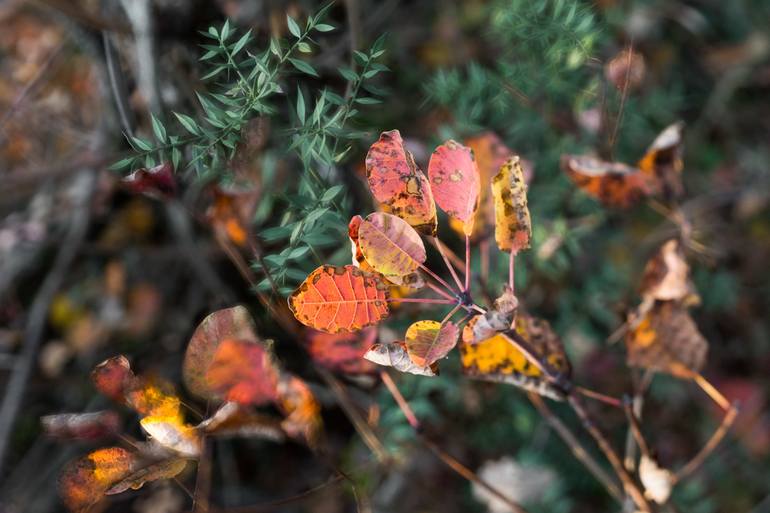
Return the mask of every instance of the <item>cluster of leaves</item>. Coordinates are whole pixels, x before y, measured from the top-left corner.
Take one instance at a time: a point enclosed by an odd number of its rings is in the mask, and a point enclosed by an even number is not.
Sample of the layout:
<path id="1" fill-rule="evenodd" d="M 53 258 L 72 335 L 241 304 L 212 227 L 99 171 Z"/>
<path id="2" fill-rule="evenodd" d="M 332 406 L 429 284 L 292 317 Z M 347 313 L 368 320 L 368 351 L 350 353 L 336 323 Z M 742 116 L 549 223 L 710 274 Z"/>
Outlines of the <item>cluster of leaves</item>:
<path id="1" fill-rule="evenodd" d="M 254 53 L 250 50 L 255 39 L 251 31 L 241 34 L 227 22 L 220 28 L 213 27 L 201 34 L 212 42 L 202 45 L 205 52 L 200 59 L 206 69 L 203 79 L 212 82 L 211 92 L 197 93 L 202 119 L 175 112 L 175 117 L 182 129 L 182 134 L 174 134 L 156 115 L 151 115 L 154 140 L 133 136 L 127 137 L 134 153 L 112 166 L 117 170 L 134 170 L 126 179 L 135 191 L 174 195 L 177 187 L 172 175 L 182 167 L 194 170 L 199 178 L 230 181 L 233 161 L 248 150 L 250 133 L 261 120 L 276 118 L 280 113 L 273 100 L 276 95 L 283 94 L 289 98 L 288 141 L 280 150 L 294 150 L 302 165 L 295 187 L 288 191 L 270 189 L 271 160 L 269 151 L 262 155 L 264 187 L 259 210 L 241 208 L 239 236 L 227 236 L 242 247 L 254 221 L 270 222 L 257 233 L 269 248 L 280 247 L 280 251 L 268 253 L 253 266 L 266 277 L 257 285 L 262 292 L 277 287 L 277 292 L 286 295 L 306 271 L 302 270 L 318 249 L 331 244 L 344 228 L 344 201 L 342 185 L 328 186 L 336 178 L 337 166 L 346 158 L 354 141 L 363 135 L 349 126 L 359 114 L 359 108 L 380 103 L 384 92 L 370 81 L 388 68 L 377 61 L 384 53 L 384 37 L 377 39 L 367 51 L 354 51 L 352 65 L 338 70 L 345 82 L 343 95 L 325 88 L 314 98 L 299 82 L 294 99 L 282 84 L 290 81 L 292 71 L 311 79 L 319 77 L 319 73 L 308 60 L 300 57 L 315 52 L 314 34 L 330 32 L 335 27 L 323 22 L 330 4 L 308 17 L 303 27 L 291 17 L 287 16 L 289 36 L 286 40 L 271 38 L 267 49 Z M 217 188 L 217 198 L 228 195 L 233 203 L 242 203 L 230 186 Z M 284 213 L 275 223 L 269 216 L 280 204 Z"/>
<path id="2" fill-rule="evenodd" d="M 169 383 L 155 376 L 135 376 L 126 357 L 120 354 L 99 364 L 92 373 L 93 383 L 101 394 L 134 411 L 140 417 L 139 424 L 149 439 L 145 442 L 132 442 L 130 449 L 116 446 L 96 450 L 66 466 L 60 477 L 59 486 L 63 500 L 71 511 L 87 511 L 105 496 L 139 488 L 149 481 L 173 478 L 182 473 L 188 462 L 200 458 L 206 437 L 256 437 L 279 441 L 289 436 L 315 447 L 321 430 L 320 407 L 306 382 L 280 367 L 271 352 L 270 344 L 258 339 L 250 316 L 244 307 L 239 306 L 212 313 L 202 321 L 192 336 L 186 351 L 182 370 L 187 389 L 197 397 L 221 405 L 211 416 L 194 425 L 187 422 L 183 409 L 185 405 Z M 45 417 L 42 422 L 49 435 L 66 439 L 99 439 L 119 435 L 119 419 L 113 411 L 82 414 L 63 414 Z M 273 405 L 284 417 L 257 411 L 253 408 Z"/>

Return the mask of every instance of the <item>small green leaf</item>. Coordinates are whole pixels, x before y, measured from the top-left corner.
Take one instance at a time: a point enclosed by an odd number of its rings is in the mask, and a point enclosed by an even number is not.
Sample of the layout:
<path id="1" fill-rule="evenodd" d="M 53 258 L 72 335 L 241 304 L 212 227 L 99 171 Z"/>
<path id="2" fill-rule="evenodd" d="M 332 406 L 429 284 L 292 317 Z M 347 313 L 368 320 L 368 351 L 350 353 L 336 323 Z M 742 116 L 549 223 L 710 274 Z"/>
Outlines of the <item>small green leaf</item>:
<path id="1" fill-rule="evenodd" d="M 300 120 L 300 123 L 304 125 L 305 121 L 305 101 L 300 88 L 298 86 L 297 91 L 297 103 L 296 107 L 298 119 Z"/>
<path id="2" fill-rule="evenodd" d="M 321 202 L 326 203 L 333 201 L 342 191 L 345 187 L 342 185 L 338 185 L 331 187 L 326 191 L 325 191 L 321 198 Z"/>
<path id="3" fill-rule="evenodd" d="M 292 58 L 289 58 L 290 63 L 298 70 L 303 73 L 316 77 L 320 77 L 319 76 L 315 69 L 308 63 L 304 61 Z"/>
<path id="4" fill-rule="evenodd" d="M 334 26 L 327 24 L 319 23 L 321 24 L 318 24 L 314 27 L 316 31 L 323 32 L 328 32 L 334 30 L 335 28 Z"/>
<path id="5" fill-rule="evenodd" d="M 109 170 L 120 171 L 131 166 L 135 159 L 135 157 L 128 157 L 116 162 L 109 166 Z"/>
<path id="6" fill-rule="evenodd" d="M 271 38 L 270 43 L 270 52 L 274 54 L 275 56 L 280 57 L 281 55 L 279 42 L 274 38 Z"/>
<path id="7" fill-rule="evenodd" d="M 382 101 L 378 99 L 369 97 L 360 97 L 362 98 L 357 98 L 356 97 L 355 102 L 363 105 L 370 105 L 382 103 Z"/>
<path id="8" fill-rule="evenodd" d="M 249 41 L 251 37 L 251 30 L 249 30 L 236 42 L 232 49 L 232 55 L 234 56 L 242 50 Z"/>
<path id="9" fill-rule="evenodd" d="M 161 122 L 157 118 L 154 114 L 151 113 L 151 121 L 154 134 L 156 138 L 160 143 L 165 144 L 167 141 L 167 136 L 165 128 Z"/>
<path id="10" fill-rule="evenodd" d="M 300 52 L 305 53 L 310 53 L 312 52 L 312 48 L 309 44 L 304 42 L 300 42 L 299 44 L 298 42 L 298 48 Z"/>
<path id="11" fill-rule="evenodd" d="M 230 29 L 229 20 L 226 20 L 223 26 L 220 34 L 221 38 L 222 41 L 226 41 L 230 33 Z"/>
<path id="12" fill-rule="evenodd" d="M 299 26 L 296 22 L 291 16 L 287 15 L 287 20 L 288 28 L 291 34 L 295 36 L 296 38 L 300 38 L 301 36 L 301 31 Z"/>
<path id="13" fill-rule="evenodd" d="M 195 120 L 189 116 L 182 114 L 174 112 L 174 114 L 182 126 L 189 132 L 193 135 L 200 135 L 200 131 Z"/>
<path id="14" fill-rule="evenodd" d="M 294 249 L 290 252 L 288 256 L 288 260 L 296 260 L 301 258 L 308 254 L 311 249 L 307 246 L 303 246 Z"/>
<path id="15" fill-rule="evenodd" d="M 130 141 L 131 141 L 133 146 L 134 146 L 140 150 L 148 152 L 153 149 L 149 142 L 143 140 L 137 137 L 131 137 Z"/>
<path id="16" fill-rule="evenodd" d="M 350 82 L 354 82 L 358 80 L 358 75 L 352 70 L 348 68 L 342 67 L 341 66 L 338 70 L 343 77 L 344 78 L 348 81 Z"/>

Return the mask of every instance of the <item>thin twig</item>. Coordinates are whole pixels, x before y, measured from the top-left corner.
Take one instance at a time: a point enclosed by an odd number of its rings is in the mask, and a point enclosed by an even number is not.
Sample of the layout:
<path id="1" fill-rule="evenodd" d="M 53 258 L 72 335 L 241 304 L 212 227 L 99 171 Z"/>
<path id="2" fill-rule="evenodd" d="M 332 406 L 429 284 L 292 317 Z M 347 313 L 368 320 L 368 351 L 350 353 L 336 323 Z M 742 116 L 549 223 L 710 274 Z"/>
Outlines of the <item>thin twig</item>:
<path id="1" fill-rule="evenodd" d="M 456 300 L 452 300 L 433 298 L 388 298 L 387 301 L 397 303 L 412 303 L 435 304 L 455 304 L 458 302 Z"/>
<path id="2" fill-rule="evenodd" d="M 609 142 L 609 155 L 611 159 L 617 138 L 617 135 L 621 124 L 628 94 L 628 89 L 630 81 L 631 69 L 631 62 L 633 54 L 633 40 L 627 50 L 628 57 L 625 77 L 621 95 L 621 100 L 617 117 Z"/>
<path id="3" fill-rule="evenodd" d="M 17 358 L 13 372 L 7 383 L 3 400 L 0 410 L 0 475 L 2 475 L 2 467 L 17 415 L 23 402 L 27 385 L 36 361 L 37 352 L 43 338 L 49 309 L 54 297 L 64 282 L 68 270 L 75 258 L 86 236 L 91 217 L 91 196 L 95 186 L 95 175 L 90 169 L 82 172 L 74 179 L 73 190 L 75 194 L 73 212 L 69 227 L 52 267 L 35 297 L 30 308 L 24 334 L 24 343 Z"/>
<path id="4" fill-rule="evenodd" d="M 623 408 L 623 403 L 620 399 L 613 397 L 607 395 L 584 387 L 579 386 L 575 386 L 574 390 L 584 396 L 604 403 L 617 408 Z"/>
<path id="5" fill-rule="evenodd" d="M 622 504 L 624 496 L 612 478 L 586 450 L 575 435 L 571 431 L 548 407 L 539 395 L 531 392 L 528 395 L 530 400 L 540 413 L 554 430 L 562 439 L 572 452 L 576 459 L 582 462 L 588 470 L 599 482 L 603 484 L 609 494 Z"/>
<path id="6" fill-rule="evenodd" d="M 454 298 L 449 294 L 434 284 L 430 282 L 426 282 L 426 285 L 432 290 L 446 299 L 452 300 L 456 302 L 457 298 Z"/>
<path id="7" fill-rule="evenodd" d="M 640 449 L 643 456 L 650 458 L 652 454 L 650 449 L 643 435 L 639 421 L 633 410 L 633 400 L 629 398 L 628 400 L 624 402 L 624 410 L 629 423 L 630 430 Z"/>
<path id="8" fill-rule="evenodd" d="M 704 391 L 708 396 L 724 410 L 729 410 L 732 406 L 725 396 L 720 392 L 704 377 L 700 374 L 696 374 L 693 379 Z"/>
<path id="9" fill-rule="evenodd" d="M 459 291 L 465 290 L 461 281 L 453 265 L 450 261 L 445 252 L 443 245 L 439 239 L 433 236 L 434 245 L 437 249 L 442 257 L 443 261 L 450 272 L 457 286 Z"/>
<path id="10" fill-rule="evenodd" d="M 465 285 L 464 289 L 463 289 L 466 293 L 470 291 L 471 265 L 471 257 L 470 238 L 467 234 L 465 237 Z"/>
<path id="11" fill-rule="evenodd" d="M 639 509 L 646 512 L 650 512 L 651 508 L 639 487 L 634 481 L 621 462 L 620 458 L 606 438 L 594 423 L 585 409 L 577 396 L 573 394 L 568 394 L 567 399 L 568 403 L 572 408 L 575 413 L 580 419 L 584 427 L 594 439 L 601 450 L 611 465 L 623 484 L 623 488 Z"/>
<path id="12" fill-rule="evenodd" d="M 422 433 L 421 424 L 406 400 L 400 392 L 391 377 L 385 371 L 381 371 L 380 375 L 384 383 L 409 423 L 416 433 L 420 441 L 446 465 L 455 472 L 467 480 L 483 488 L 500 500 L 504 502 L 516 513 L 527 513 L 525 509 L 481 478 L 467 467 L 443 450 L 434 442 L 428 438 Z"/>
<path id="13" fill-rule="evenodd" d="M 509 273 L 508 284 L 511 291 L 513 293 L 515 289 L 514 275 L 515 267 L 515 256 L 516 256 L 515 252 L 511 251 L 509 255 Z"/>
<path id="14" fill-rule="evenodd" d="M 203 449 L 199 458 L 195 486 L 193 493 L 192 513 L 208 513 L 210 505 L 209 499 L 210 494 L 212 471 L 212 442 L 204 437 L 204 442 Z"/>
<path id="15" fill-rule="evenodd" d="M 706 459 L 717 447 L 728 432 L 735 420 L 739 411 L 738 404 L 731 404 L 721 424 L 704 446 L 693 458 L 674 475 L 673 482 L 675 483 L 679 482 L 697 470 L 703 463 Z"/>

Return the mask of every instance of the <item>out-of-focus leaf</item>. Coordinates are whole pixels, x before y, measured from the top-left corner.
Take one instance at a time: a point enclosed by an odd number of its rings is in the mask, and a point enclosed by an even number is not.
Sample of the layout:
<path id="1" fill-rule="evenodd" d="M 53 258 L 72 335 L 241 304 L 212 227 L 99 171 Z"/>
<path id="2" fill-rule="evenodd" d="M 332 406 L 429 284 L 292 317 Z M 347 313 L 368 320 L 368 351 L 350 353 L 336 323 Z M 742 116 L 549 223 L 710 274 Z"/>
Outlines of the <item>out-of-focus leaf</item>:
<path id="1" fill-rule="evenodd" d="M 369 327 L 357 333 L 346 333 L 330 334 L 314 330 L 308 330 L 305 335 L 305 344 L 309 354 L 317 364 L 330 370 L 347 374 L 368 374 L 373 372 L 375 368 L 372 363 L 364 359 L 364 355 L 375 343 L 377 339 L 377 328 Z"/>
<path id="2" fill-rule="evenodd" d="M 392 367 L 397 371 L 416 375 L 432 377 L 438 375 L 438 367 L 436 364 L 424 367 L 414 363 L 407 352 L 405 342 L 391 342 L 389 343 L 379 343 L 370 348 L 364 356 L 365 359 L 382 366 Z"/>

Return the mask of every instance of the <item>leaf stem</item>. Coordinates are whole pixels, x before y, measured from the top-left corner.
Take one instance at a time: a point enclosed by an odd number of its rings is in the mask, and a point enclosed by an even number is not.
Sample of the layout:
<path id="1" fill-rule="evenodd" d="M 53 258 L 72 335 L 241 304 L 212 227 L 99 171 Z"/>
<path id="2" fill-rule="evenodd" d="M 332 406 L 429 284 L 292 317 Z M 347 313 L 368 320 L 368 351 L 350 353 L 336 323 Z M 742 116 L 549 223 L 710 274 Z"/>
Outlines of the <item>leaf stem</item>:
<path id="1" fill-rule="evenodd" d="M 513 293 L 515 289 L 514 275 L 515 267 L 514 269 L 515 260 L 515 256 L 516 256 L 515 252 L 511 251 L 509 255 L 509 273 L 508 284 L 511 291 Z"/>
<path id="2" fill-rule="evenodd" d="M 622 400 L 599 392 L 583 387 L 579 386 L 575 386 L 575 391 L 586 397 L 597 400 L 599 401 L 617 408 L 624 408 Z"/>
<path id="3" fill-rule="evenodd" d="M 693 379 L 704 391 L 708 396 L 724 410 L 729 410 L 732 406 L 725 396 L 718 390 L 701 374 L 696 374 Z"/>
<path id="4" fill-rule="evenodd" d="M 467 294 L 470 290 L 471 266 L 470 238 L 467 234 L 465 237 L 465 285 L 464 290 Z"/>
<path id="5" fill-rule="evenodd" d="M 445 264 L 449 270 L 458 288 L 458 291 L 464 291 L 463 284 L 460 280 L 454 267 L 449 260 L 443 248 L 441 241 L 438 238 L 434 237 L 435 245 L 441 255 L 443 260 Z"/>
<path id="6" fill-rule="evenodd" d="M 458 302 L 455 300 L 450 300 L 434 298 L 388 298 L 387 301 L 390 302 L 416 303 L 431 304 L 455 304 Z"/>
<path id="7" fill-rule="evenodd" d="M 422 263 L 418 263 L 419 267 L 430 276 L 435 280 L 445 287 L 446 289 L 455 294 L 457 293 L 448 283 L 435 273 L 428 268 Z"/>

